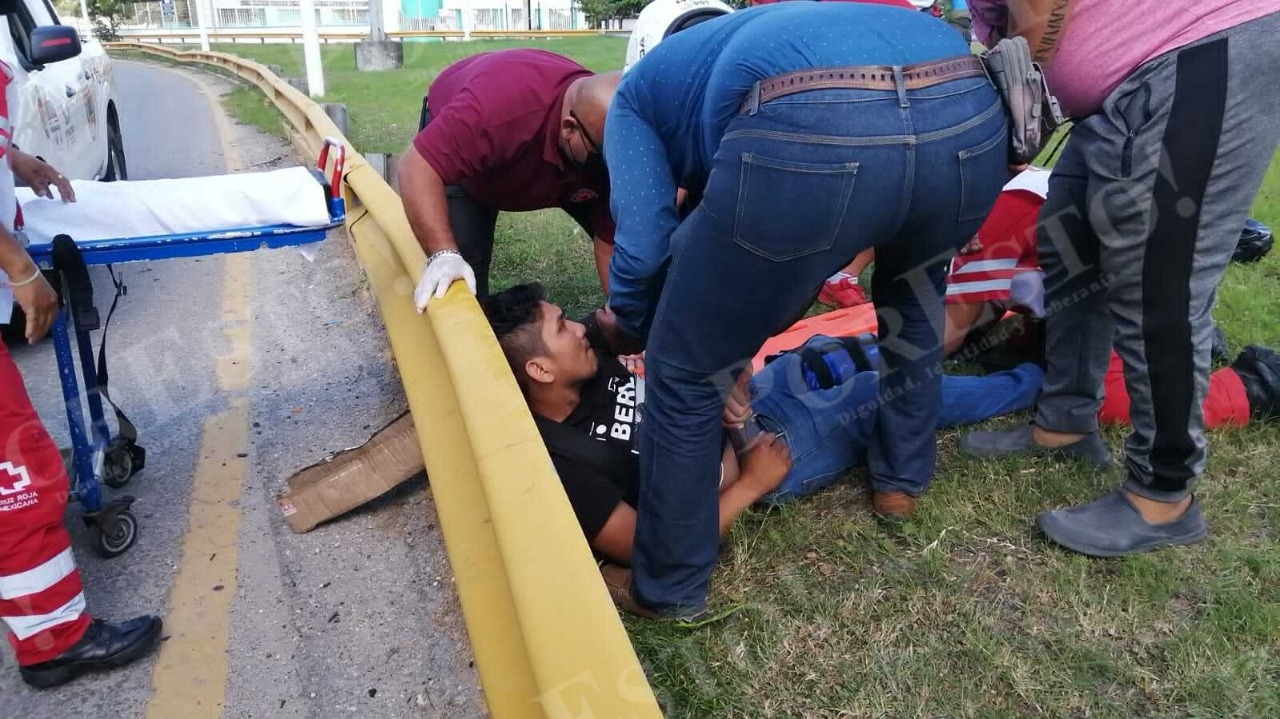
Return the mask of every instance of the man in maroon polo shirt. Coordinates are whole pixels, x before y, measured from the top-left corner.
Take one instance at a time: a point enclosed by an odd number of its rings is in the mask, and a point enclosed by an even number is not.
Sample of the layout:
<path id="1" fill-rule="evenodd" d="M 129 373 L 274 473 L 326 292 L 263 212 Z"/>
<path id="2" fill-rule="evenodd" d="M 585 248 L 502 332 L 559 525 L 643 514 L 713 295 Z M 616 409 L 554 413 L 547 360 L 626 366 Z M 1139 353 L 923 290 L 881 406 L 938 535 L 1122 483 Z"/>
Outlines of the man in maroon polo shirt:
<path id="1" fill-rule="evenodd" d="M 594 241 L 598 271 L 605 286 L 614 230 L 608 202 L 608 182 L 599 137 L 585 127 L 601 127 L 620 73 L 594 74 L 569 58 L 537 49 L 514 49 L 473 55 L 446 68 L 431 85 L 424 100 L 419 132 L 399 162 L 401 194 L 407 217 L 428 258 L 414 298 L 420 312 L 433 297 L 442 297 L 451 283 L 460 278 L 480 298 L 488 295 L 488 276 L 498 211 L 526 211 L 558 207 L 570 214 Z"/>

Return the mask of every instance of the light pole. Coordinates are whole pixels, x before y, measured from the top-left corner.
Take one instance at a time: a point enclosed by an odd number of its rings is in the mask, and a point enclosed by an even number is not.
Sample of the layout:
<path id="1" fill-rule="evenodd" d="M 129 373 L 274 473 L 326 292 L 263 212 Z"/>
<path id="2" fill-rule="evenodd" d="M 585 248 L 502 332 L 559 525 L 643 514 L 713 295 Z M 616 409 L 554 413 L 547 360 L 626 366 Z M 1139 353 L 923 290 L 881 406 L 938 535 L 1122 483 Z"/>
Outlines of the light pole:
<path id="1" fill-rule="evenodd" d="M 208 31 L 205 18 L 204 0 L 196 0 L 195 6 L 200 42 L 202 51 L 206 52 L 210 52 L 210 43 Z"/>
<path id="2" fill-rule="evenodd" d="M 301 23 L 304 51 L 304 56 L 308 93 L 312 98 L 321 97 L 325 94 L 323 71 L 320 53 L 315 6 L 314 0 L 300 0 Z"/>

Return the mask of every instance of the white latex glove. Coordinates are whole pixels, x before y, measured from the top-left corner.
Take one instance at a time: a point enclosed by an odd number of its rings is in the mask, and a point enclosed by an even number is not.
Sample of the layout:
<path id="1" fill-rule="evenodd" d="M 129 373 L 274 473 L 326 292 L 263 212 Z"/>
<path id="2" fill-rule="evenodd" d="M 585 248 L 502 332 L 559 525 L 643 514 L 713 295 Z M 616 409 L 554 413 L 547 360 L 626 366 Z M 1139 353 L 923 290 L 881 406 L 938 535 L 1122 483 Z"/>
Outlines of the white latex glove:
<path id="1" fill-rule="evenodd" d="M 415 302 L 418 312 L 424 312 L 431 298 L 442 298 L 452 283 L 457 280 L 464 280 L 473 295 L 476 293 L 476 280 L 473 270 L 458 253 L 441 254 L 427 264 L 414 293 Z"/>

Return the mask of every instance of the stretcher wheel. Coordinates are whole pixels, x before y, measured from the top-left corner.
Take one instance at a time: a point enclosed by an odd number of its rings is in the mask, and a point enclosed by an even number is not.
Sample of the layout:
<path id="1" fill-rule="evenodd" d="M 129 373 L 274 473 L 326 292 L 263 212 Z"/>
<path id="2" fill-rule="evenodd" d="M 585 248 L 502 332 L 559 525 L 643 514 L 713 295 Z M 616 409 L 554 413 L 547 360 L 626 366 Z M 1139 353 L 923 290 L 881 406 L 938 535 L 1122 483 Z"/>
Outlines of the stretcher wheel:
<path id="1" fill-rule="evenodd" d="M 121 555 L 130 549 L 137 540 L 137 520 L 130 510 L 125 509 L 117 512 L 109 526 L 105 527 L 98 523 L 92 525 L 94 550 L 100 557 L 111 558 Z"/>
<path id="2" fill-rule="evenodd" d="M 102 480 L 108 486 L 114 488 L 123 488 L 141 468 L 135 460 L 134 447 L 123 444 L 118 444 L 108 450 L 105 457 Z"/>

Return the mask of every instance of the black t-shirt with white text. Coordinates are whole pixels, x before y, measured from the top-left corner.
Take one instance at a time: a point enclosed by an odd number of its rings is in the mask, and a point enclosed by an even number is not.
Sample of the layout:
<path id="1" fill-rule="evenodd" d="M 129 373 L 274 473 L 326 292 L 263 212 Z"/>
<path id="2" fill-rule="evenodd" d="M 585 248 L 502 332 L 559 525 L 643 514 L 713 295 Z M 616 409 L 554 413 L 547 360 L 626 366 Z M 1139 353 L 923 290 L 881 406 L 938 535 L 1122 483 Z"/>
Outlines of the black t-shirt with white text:
<path id="1" fill-rule="evenodd" d="M 572 507 L 587 539 L 593 541 L 620 501 L 636 507 L 639 476 L 639 445 L 637 436 L 641 423 L 644 398 L 644 380 L 628 371 L 616 357 L 600 352 L 599 357 L 599 373 L 582 387 L 579 404 L 561 424 L 591 441 L 605 443 L 607 451 L 594 450 L 592 455 L 601 458 L 601 462 L 586 462 L 581 456 L 582 443 L 577 441 L 577 452 L 559 432 L 543 432 L 543 437 Z"/>

